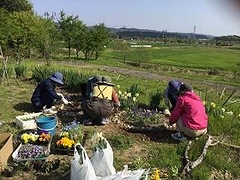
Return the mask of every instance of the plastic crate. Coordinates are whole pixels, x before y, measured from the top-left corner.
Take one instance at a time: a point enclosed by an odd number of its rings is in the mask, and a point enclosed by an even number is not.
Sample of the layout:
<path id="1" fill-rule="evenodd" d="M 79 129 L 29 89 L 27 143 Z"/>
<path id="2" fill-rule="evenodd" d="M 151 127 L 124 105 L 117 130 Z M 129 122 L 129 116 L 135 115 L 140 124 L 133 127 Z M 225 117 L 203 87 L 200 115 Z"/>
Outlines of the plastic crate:
<path id="1" fill-rule="evenodd" d="M 36 119 L 38 117 L 42 115 L 42 112 L 38 113 L 32 113 L 19 116 L 16 116 L 15 121 L 17 126 L 18 126 L 23 129 L 35 129 L 37 128 Z"/>

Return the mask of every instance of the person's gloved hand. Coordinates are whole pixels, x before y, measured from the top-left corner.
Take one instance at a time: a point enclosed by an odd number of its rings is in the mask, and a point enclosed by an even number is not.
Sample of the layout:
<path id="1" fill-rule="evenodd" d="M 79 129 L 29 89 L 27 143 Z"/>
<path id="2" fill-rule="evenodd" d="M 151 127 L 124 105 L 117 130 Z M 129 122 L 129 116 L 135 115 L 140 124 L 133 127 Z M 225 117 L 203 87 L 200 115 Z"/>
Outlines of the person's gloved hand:
<path id="1" fill-rule="evenodd" d="M 64 97 L 63 94 L 59 93 L 56 94 L 62 97 Z"/>
<path id="2" fill-rule="evenodd" d="M 119 108 L 121 106 L 120 102 L 118 103 L 114 103 L 114 108 Z"/>
<path id="3" fill-rule="evenodd" d="M 168 117 L 172 116 L 171 115 L 170 111 L 168 110 L 170 109 L 165 109 L 163 112 L 164 115 Z"/>
<path id="4" fill-rule="evenodd" d="M 62 96 L 62 100 L 64 104 L 69 104 L 69 101 L 63 97 Z"/>

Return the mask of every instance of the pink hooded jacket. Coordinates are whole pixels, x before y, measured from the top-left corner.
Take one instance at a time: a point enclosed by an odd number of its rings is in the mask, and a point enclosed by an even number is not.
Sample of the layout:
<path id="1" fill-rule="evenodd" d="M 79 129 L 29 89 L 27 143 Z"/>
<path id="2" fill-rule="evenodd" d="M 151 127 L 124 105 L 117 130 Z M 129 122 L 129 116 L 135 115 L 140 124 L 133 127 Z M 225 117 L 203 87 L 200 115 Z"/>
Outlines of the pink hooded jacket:
<path id="1" fill-rule="evenodd" d="M 197 95 L 192 91 L 188 91 L 178 97 L 176 105 L 171 114 L 171 116 L 169 120 L 171 125 L 177 122 L 179 118 L 181 118 L 184 126 L 195 130 L 201 130 L 207 128 L 208 122 L 208 117 L 206 113 L 205 108 L 199 96 Z"/>

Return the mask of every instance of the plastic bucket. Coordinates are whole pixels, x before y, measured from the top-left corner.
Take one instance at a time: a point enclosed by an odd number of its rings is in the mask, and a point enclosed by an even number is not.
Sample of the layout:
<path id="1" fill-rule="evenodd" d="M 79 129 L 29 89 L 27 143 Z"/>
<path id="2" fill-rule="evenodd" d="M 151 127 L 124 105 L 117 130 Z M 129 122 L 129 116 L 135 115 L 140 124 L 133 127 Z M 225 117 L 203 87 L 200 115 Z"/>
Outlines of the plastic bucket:
<path id="1" fill-rule="evenodd" d="M 48 134 L 54 135 L 56 131 L 57 121 L 56 117 L 54 116 L 39 116 L 41 117 L 37 118 L 36 122 L 37 126 L 37 130 L 40 135 L 43 132 L 50 133 Z"/>

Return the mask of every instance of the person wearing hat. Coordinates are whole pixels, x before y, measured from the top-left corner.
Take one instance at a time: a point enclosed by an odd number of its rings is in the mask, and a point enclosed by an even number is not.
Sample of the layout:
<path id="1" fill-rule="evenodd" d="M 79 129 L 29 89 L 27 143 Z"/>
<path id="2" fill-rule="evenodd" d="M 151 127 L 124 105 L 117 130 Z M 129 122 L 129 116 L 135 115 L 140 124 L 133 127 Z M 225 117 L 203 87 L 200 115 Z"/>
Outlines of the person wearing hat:
<path id="1" fill-rule="evenodd" d="M 172 125 L 176 123 L 176 125 L 178 132 L 174 134 L 172 134 L 172 138 L 173 138 L 180 141 L 187 139 L 184 135 L 191 138 L 195 138 L 201 136 L 206 133 L 207 133 L 208 121 L 208 117 L 205 108 L 201 99 L 192 89 L 189 85 L 183 84 L 182 84 L 179 89 L 178 94 L 179 96 L 177 100 L 176 105 L 172 112 L 170 117 L 169 120 L 170 125 Z"/>
<path id="2" fill-rule="evenodd" d="M 42 111 L 45 106 L 46 106 L 46 109 L 50 109 L 53 106 L 54 102 L 62 100 L 65 104 L 68 104 L 68 102 L 64 97 L 62 94 L 56 92 L 56 87 L 62 85 L 64 85 L 62 73 L 58 72 L 55 72 L 53 75 L 39 83 L 35 89 L 32 95 L 31 100 L 32 105 L 36 112 L 37 111 Z"/>
<path id="3" fill-rule="evenodd" d="M 165 109 L 163 112 L 163 114 L 170 116 L 170 114 L 174 108 L 176 104 L 178 96 L 178 94 L 177 93 L 180 87 L 183 82 L 182 82 L 178 80 L 173 80 L 169 81 L 167 88 L 164 91 L 164 100 L 166 108 Z"/>
<path id="4" fill-rule="evenodd" d="M 84 119 L 83 124 L 87 125 L 96 124 L 101 124 L 103 125 L 109 123 L 110 121 L 108 118 L 109 116 L 112 112 L 114 108 L 120 107 L 120 102 L 114 89 L 114 85 L 111 81 L 111 78 L 107 76 L 102 76 L 98 75 L 93 77 L 94 78 L 89 80 L 87 84 L 87 93 L 88 99 L 84 100 L 81 105 L 83 110 L 85 121 Z"/>
<path id="5" fill-rule="evenodd" d="M 102 76 L 98 75 L 94 75 L 96 76 L 93 76 L 89 78 L 88 77 L 86 88 L 86 96 L 87 98 L 91 98 L 92 96 L 92 90 L 94 86 L 97 82 L 101 82 L 102 80 Z"/>

